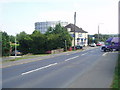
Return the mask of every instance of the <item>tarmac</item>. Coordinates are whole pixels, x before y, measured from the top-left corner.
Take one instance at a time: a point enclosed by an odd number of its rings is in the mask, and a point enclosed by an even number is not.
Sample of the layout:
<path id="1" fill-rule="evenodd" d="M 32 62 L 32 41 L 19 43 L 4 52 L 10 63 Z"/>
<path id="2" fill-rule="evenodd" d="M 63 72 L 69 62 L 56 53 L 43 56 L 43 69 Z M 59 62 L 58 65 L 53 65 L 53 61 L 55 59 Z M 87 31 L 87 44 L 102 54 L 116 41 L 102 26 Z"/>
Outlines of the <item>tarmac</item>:
<path id="1" fill-rule="evenodd" d="M 0 68 L 10 67 L 11 66 L 22 64 L 36 61 L 41 60 L 42 60 L 55 57 L 66 54 L 75 53 L 86 50 L 93 49 L 94 48 L 98 48 L 96 47 L 92 47 L 86 46 L 88 47 L 84 47 L 82 51 L 81 48 L 80 50 L 73 51 L 69 51 L 55 54 L 42 55 L 40 56 L 41 55 L 36 56 L 38 55 L 26 56 L 18 56 L 14 57 L 16 56 L 2 57 L 2 61 L 1 59 L 0 62 L 1 60 L 0 65 L 1 63 Z M 20 59 L 15 61 L 13 60 L 15 59 L 20 58 L 23 57 L 24 59 Z M 7 60 L 12 60 L 14 61 L 5 61 Z M 28 58 L 26 59 L 24 58 Z"/>

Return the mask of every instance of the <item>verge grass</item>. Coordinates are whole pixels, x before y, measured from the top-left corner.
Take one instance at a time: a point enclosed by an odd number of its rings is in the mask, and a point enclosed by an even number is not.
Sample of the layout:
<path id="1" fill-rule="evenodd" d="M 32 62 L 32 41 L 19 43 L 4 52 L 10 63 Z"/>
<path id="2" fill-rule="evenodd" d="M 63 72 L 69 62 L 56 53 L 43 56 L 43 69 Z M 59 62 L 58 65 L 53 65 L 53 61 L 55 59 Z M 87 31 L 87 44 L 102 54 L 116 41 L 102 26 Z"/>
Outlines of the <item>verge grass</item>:
<path id="1" fill-rule="evenodd" d="M 115 72 L 113 82 L 111 86 L 111 88 L 118 88 L 118 90 L 120 90 L 120 51 L 118 55 L 118 60 L 115 68 Z"/>

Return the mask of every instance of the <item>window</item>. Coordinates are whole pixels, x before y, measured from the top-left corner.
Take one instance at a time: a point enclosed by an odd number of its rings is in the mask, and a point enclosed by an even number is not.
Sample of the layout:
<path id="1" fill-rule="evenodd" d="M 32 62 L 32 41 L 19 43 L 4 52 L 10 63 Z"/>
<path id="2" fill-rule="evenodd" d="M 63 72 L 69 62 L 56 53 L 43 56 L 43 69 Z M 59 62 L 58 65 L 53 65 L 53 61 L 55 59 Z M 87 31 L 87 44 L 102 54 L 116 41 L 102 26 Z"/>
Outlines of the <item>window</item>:
<path id="1" fill-rule="evenodd" d="M 78 37 L 82 37 L 82 33 L 81 35 L 80 33 Z"/>

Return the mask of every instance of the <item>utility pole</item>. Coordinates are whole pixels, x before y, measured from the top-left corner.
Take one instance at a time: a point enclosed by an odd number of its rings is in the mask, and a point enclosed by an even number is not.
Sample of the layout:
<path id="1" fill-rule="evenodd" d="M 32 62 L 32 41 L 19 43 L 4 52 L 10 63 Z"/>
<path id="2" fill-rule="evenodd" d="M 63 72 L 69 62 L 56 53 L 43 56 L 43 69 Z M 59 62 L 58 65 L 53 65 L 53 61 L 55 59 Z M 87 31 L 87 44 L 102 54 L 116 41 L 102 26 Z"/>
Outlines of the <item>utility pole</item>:
<path id="1" fill-rule="evenodd" d="M 76 19 L 76 11 L 74 14 L 74 51 L 75 49 L 75 31 Z"/>
<path id="2" fill-rule="evenodd" d="M 98 43 L 100 40 L 100 25 L 105 23 L 99 23 L 98 26 Z"/>

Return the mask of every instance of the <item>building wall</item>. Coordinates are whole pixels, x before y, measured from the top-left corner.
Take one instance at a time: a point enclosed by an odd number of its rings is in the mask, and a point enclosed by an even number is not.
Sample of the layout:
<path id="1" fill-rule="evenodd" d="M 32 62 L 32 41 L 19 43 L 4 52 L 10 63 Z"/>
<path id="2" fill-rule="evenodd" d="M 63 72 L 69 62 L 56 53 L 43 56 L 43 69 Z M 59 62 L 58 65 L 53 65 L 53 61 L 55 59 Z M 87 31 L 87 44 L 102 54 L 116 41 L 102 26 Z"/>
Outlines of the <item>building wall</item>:
<path id="1" fill-rule="evenodd" d="M 60 22 L 61 26 L 65 26 L 69 23 L 68 22 L 54 21 L 47 21 L 45 22 L 36 22 L 35 25 L 35 30 L 39 30 L 40 32 L 44 34 L 48 29 L 50 27 L 55 27 L 57 23 L 58 25 Z"/>
<path id="2" fill-rule="evenodd" d="M 88 33 L 85 33 L 75 32 L 75 45 L 80 45 L 87 46 L 88 44 Z M 74 32 L 70 32 L 70 27 L 68 30 L 70 34 L 73 38 L 72 42 L 72 46 L 74 46 Z"/>

